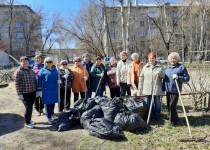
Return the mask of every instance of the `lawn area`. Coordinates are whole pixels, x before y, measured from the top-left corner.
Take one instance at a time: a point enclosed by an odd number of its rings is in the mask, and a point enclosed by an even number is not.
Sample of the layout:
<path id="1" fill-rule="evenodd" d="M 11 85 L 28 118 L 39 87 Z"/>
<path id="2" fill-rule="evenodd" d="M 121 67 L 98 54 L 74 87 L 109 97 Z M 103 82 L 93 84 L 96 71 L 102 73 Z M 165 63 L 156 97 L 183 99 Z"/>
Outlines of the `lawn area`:
<path id="1" fill-rule="evenodd" d="M 157 149 L 161 150 L 170 149 L 174 150 L 177 149 L 191 149 L 189 150 L 198 149 L 210 149 L 210 137 L 200 141 L 196 140 L 198 141 L 181 142 L 176 139 L 181 138 L 188 137 L 189 135 L 188 129 L 185 122 L 182 111 L 180 106 L 178 110 L 180 118 L 180 122 L 178 126 L 174 127 L 167 124 L 167 116 L 166 107 L 167 106 L 163 105 L 162 113 L 162 117 L 160 121 L 151 120 L 151 129 L 146 131 L 137 131 L 133 133 L 129 132 L 124 132 L 125 136 L 125 139 L 119 140 L 116 139 L 115 141 L 101 139 L 94 137 L 90 136 L 86 136 L 81 139 L 80 144 L 78 148 L 83 150 L 88 149 L 104 149 L 102 150 L 111 149 L 126 149 L 130 150 L 141 149 L 139 150 L 146 149 Z M 210 118 L 209 114 L 204 115 L 203 113 L 197 112 L 197 113 L 190 111 L 191 107 L 187 107 L 188 109 L 188 115 L 190 115 L 189 120 L 191 127 L 193 136 L 204 136 L 210 133 Z"/>

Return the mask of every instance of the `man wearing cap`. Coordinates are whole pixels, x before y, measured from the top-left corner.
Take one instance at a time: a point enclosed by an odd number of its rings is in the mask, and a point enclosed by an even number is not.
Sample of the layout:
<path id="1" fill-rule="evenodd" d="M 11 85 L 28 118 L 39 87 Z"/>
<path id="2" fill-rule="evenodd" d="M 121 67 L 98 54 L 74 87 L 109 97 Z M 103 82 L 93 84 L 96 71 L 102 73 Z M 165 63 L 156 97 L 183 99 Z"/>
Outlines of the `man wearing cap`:
<path id="1" fill-rule="evenodd" d="M 36 96 L 36 79 L 35 72 L 29 66 L 29 61 L 28 57 L 24 56 L 20 58 L 20 67 L 16 70 L 14 75 L 15 79 L 15 85 L 18 97 L 18 99 L 22 101 L 25 107 L 25 115 L 24 113 L 25 121 L 25 126 L 28 128 L 34 128 L 34 123 L 31 119 L 32 114 L 33 106 Z"/>
<path id="2" fill-rule="evenodd" d="M 93 64 L 90 60 L 90 55 L 87 53 L 86 52 L 83 56 L 83 61 L 81 62 L 84 67 L 85 67 L 88 72 L 88 74 L 90 74 L 91 68 L 93 65 Z M 86 94 L 87 98 L 90 98 L 92 94 L 91 78 L 92 77 L 89 77 L 87 81 L 86 82 L 86 83 L 88 90 Z"/>

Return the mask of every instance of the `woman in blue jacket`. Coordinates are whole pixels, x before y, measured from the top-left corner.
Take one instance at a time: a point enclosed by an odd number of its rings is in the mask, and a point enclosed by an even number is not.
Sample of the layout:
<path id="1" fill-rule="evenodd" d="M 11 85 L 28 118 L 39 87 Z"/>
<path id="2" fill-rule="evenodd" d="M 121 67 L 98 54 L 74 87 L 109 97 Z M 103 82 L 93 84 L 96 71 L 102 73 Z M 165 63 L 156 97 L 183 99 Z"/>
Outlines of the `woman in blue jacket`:
<path id="1" fill-rule="evenodd" d="M 173 125 L 171 126 L 177 125 L 177 124 L 179 120 L 178 115 L 176 109 L 179 96 L 175 81 L 176 79 L 181 93 L 182 88 L 182 84 L 185 82 L 188 82 L 190 79 L 190 77 L 186 68 L 186 67 L 179 63 L 180 59 L 179 53 L 173 52 L 168 56 L 168 60 L 170 64 L 166 69 L 165 72 L 165 77 L 164 81 L 167 98 L 167 105 L 169 116 L 169 125 Z"/>
<path id="2" fill-rule="evenodd" d="M 43 101 L 44 105 L 45 103 L 46 115 L 48 119 L 48 124 L 52 124 L 52 116 L 54 113 L 55 102 L 56 104 L 58 101 L 58 84 L 62 83 L 60 82 L 62 81 L 58 80 L 58 72 L 56 68 L 53 64 L 53 62 L 52 58 L 48 57 L 46 57 L 44 61 L 44 65 L 45 65 L 40 71 L 38 77 L 38 87 L 39 91 L 41 88 L 42 92 L 41 91 L 39 95 L 42 96 Z"/>

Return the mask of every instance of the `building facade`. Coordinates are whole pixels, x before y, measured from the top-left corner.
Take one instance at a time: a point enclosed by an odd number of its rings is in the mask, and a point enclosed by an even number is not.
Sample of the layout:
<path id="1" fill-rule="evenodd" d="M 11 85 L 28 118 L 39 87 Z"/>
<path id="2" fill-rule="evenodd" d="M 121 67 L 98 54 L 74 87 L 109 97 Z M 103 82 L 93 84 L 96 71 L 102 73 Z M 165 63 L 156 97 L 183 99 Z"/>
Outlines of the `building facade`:
<path id="1" fill-rule="evenodd" d="M 29 7 L 25 5 L 0 5 L 0 42 L 7 45 L 7 52 L 17 58 L 18 58 L 23 55 L 33 55 L 36 49 L 40 49 L 42 45 L 41 23 L 41 19 L 39 15 L 36 13 Z"/>
<path id="2" fill-rule="evenodd" d="M 164 48 L 164 45 L 160 45 L 161 35 L 158 27 L 153 20 L 154 19 L 159 26 L 163 29 L 163 32 L 167 33 L 167 30 L 171 31 L 173 27 L 173 22 L 180 17 L 179 10 L 179 5 L 173 5 L 169 4 L 163 5 L 153 5 L 148 4 L 142 5 L 138 5 L 138 1 L 136 0 L 133 3 L 130 8 L 130 13 L 128 31 L 128 48 L 130 53 L 137 52 L 142 56 L 146 56 L 151 51 L 157 51 L 157 49 Z M 119 54 L 119 51 L 126 50 L 122 43 L 122 23 L 121 16 L 122 12 L 121 10 L 121 6 L 112 6 L 107 8 L 107 22 L 109 31 L 105 37 L 106 48 L 109 50 L 112 44 L 114 48 Z M 123 14 L 124 18 L 124 37 L 126 37 L 126 29 L 128 18 L 128 0 L 127 1 L 126 5 L 123 6 L 124 12 Z M 111 40 L 107 39 L 111 37 Z M 107 54 L 110 56 L 111 54 Z"/>

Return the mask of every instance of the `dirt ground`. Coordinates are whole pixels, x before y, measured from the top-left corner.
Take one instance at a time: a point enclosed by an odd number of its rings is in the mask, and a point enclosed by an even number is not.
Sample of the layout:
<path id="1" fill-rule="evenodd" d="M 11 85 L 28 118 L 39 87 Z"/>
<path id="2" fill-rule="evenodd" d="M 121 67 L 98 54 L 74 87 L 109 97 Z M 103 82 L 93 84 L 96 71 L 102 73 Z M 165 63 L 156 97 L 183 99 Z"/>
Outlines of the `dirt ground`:
<path id="1" fill-rule="evenodd" d="M 46 116 L 36 116 L 34 109 L 33 113 L 32 120 L 37 122 L 35 129 L 28 129 L 24 127 L 24 120 L 23 116 L 24 112 L 24 106 L 21 101 L 18 100 L 16 96 L 15 87 L 14 83 L 10 83 L 8 87 L 4 88 L 0 88 L 0 149 L 9 150 L 20 149 L 22 150 L 27 149 L 52 149 L 50 150 L 57 149 L 80 149 L 78 147 L 81 137 L 88 136 L 88 132 L 83 129 L 79 127 L 73 130 L 67 131 L 69 132 L 64 132 L 50 131 L 51 127 L 46 123 L 47 119 Z M 57 113 L 57 105 L 55 111 Z"/>

